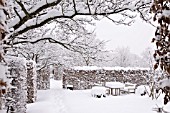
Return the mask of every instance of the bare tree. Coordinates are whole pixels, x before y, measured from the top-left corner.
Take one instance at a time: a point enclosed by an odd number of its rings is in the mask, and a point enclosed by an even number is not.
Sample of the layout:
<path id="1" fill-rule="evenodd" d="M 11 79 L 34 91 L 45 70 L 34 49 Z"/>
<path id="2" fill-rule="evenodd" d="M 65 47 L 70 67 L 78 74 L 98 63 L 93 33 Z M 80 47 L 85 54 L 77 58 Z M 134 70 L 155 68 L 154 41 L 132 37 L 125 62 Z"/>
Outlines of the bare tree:
<path id="1" fill-rule="evenodd" d="M 114 54 L 115 58 L 114 57 L 115 61 L 115 62 L 117 66 L 126 67 L 130 66 L 130 49 L 127 47 L 122 47 L 120 48 L 116 48 L 114 52 L 115 52 L 115 56 Z"/>
<path id="2" fill-rule="evenodd" d="M 142 58 L 145 63 L 147 66 L 148 68 L 149 66 L 150 70 L 153 70 L 154 64 L 153 51 L 155 51 L 151 48 L 149 47 L 145 49 L 142 53 Z"/>
<path id="3" fill-rule="evenodd" d="M 86 38 L 82 41 L 84 44 L 85 45 L 89 45 L 85 47 L 87 48 L 83 48 L 80 52 L 79 50 L 80 57 L 82 57 L 83 61 L 83 63 L 84 61 L 86 66 L 93 65 L 95 65 L 92 63 L 96 62 L 100 62 L 104 60 L 105 59 L 99 58 L 102 57 L 98 54 L 103 53 L 103 55 L 106 51 L 104 50 L 104 46 L 105 42 L 103 41 L 101 41 L 97 39 L 96 40 L 94 36 L 88 38 Z"/>

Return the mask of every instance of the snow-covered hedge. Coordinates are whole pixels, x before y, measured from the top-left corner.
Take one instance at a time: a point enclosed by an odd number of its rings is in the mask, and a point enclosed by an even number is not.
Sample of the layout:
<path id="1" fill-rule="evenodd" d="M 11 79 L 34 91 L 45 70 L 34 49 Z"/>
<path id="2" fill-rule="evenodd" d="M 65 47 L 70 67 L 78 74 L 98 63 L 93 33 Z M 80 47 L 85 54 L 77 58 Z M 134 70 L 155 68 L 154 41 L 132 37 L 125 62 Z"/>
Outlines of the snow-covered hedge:
<path id="1" fill-rule="evenodd" d="M 36 70 L 36 66 L 34 61 L 29 60 L 26 64 L 27 66 L 27 103 L 32 103 L 36 101 L 37 93 L 37 85 L 36 78 L 37 80 Z"/>
<path id="2" fill-rule="evenodd" d="M 10 86 L 8 91 L 6 95 L 7 99 L 6 97 L 6 106 L 10 113 L 26 113 L 26 89 L 27 91 L 26 82 L 26 75 L 27 77 L 26 68 L 26 60 L 21 58 L 15 57 L 10 57 L 6 58 L 6 60 L 8 65 L 8 69 L 7 78 L 8 78 L 10 82 L 9 81 Z"/>
<path id="3" fill-rule="evenodd" d="M 63 87 L 64 89 L 67 84 L 70 84 L 74 86 L 74 89 L 89 89 L 93 86 L 97 84 L 103 84 L 103 85 L 107 82 L 111 82 L 116 81 L 124 83 L 124 82 L 128 82 L 139 85 L 143 85 L 146 84 L 147 80 L 148 79 L 146 79 L 149 74 L 149 70 L 146 68 L 147 69 L 141 68 L 117 68 L 119 67 L 113 68 L 109 67 L 111 68 L 104 67 L 106 68 L 90 67 L 77 67 L 75 68 L 65 69 L 63 75 Z"/>
<path id="4" fill-rule="evenodd" d="M 38 70 L 37 71 L 37 89 L 40 90 L 45 90 L 50 88 L 50 68 L 49 67 L 45 67 L 45 68 Z"/>
<path id="5" fill-rule="evenodd" d="M 5 65 L 0 63 L 0 110 L 3 109 L 4 109 L 5 101 L 5 95 L 7 88 L 7 83 L 5 75 L 6 70 L 6 66 Z"/>
<path id="6" fill-rule="evenodd" d="M 53 69 L 54 68 L 53 72 L 54 74 L 54 80 L 61 80 L 62 78 L 63 67 L 62 66 L 54 65 Z"/>

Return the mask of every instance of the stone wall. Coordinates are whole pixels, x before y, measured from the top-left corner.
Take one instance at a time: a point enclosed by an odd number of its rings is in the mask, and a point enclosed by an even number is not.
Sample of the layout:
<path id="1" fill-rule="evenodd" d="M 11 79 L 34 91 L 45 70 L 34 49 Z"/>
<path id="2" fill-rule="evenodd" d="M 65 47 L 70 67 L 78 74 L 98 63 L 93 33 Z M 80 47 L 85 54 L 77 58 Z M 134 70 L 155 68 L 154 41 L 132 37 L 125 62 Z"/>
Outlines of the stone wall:
<path id="1" fill-rule="evenodd" d="M 99 84 L 105 84 L 105 82 L 109 82 L 116 81 L 124 83 L 127 82 L 133 83 L 139 85 L 146 84 L 147 82 L 147 77 L 149 74 L 149 70 L 140 69 L 130 70 L 122 70 L 124 69 L 118 70 L 107 70 L 103 69 L 91 70 L 81 70 L 69 69 L 65 69 L 63 75 L 63 88 L 66 88 L 66 85 L 73 85 L 74 88 L 72 89 L 88 89 L 92 88 L 92 86 Z"/>

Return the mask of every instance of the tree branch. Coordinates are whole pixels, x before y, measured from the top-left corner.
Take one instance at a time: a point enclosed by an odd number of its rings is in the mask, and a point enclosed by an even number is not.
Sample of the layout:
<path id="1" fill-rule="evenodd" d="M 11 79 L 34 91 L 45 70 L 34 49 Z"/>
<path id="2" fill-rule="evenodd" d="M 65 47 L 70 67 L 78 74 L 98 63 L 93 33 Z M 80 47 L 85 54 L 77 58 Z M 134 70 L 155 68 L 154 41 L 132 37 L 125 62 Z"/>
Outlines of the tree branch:
<path id="1" fill-rule="evenodd" d="M 13 26 L 14 29 L 17 29 L 22 25 L 28 20 L 33 18 L 43 10 L 48 8 L 54 6 L 58 5 L 62 0 L 59 0 L 55 1 L 51 3 L 46 4 L 42 6 L 41 6 L 34 11 L 29 13 L 28 12 L 29 16 L 27 16 L 27 15 L 23 17 L 21 21 L 18 21 L 20 22 Z"/>
<path id="2" fill-rule="evenodd" d="M 36 8 L 35 8 L 36 6 L 31 9 L 27 12 L 25 10 L 27 9 L 22 8 L 22 10 L 26 13 L 29 13 L 21 19 L 18 23 L 13 26 L 14 30 L 16 31 L 13 36 L 16 36 L 26 32 L 31 29 L 37 28 L 42 26 L 47 23 L 48 23 L 53 20 L 59 19 L 61 18 L 72 19 L 76 16 L 80 15 L 89 16 L 98 16 L 96 15 L 107 16 L 112 14 L 116 14 L 129 10 L 133 10 L 128 7 L 120 6 L 119 7 L 120 3 L 114 3 L 111 1 L 109 2 L 116 6 L 112 6 L 112 8 L 108 8 L 108 10 L 101 9 L 105 7 L 103 6 L 98 6 L 98 4 L 94 7 L 94 11 L 91 12 L 92 9 L 90 7 L 91 4 L 90 4 L 87 2 L 83 8 L 84 8 L 85 12 L 82 12 L 80 9 L 79 11 L 76 5 L 77 5 L 75 0 L 72 0 L 72 5 L 73 5 L 71 10 L 69 9 L 70 12 L 68 14 L 66 9 L 66 12 L 62 12 L 62 10 L 61 10 L 58 12 L 55 13 L 58 14 L 59 12 L 59 15 L 55 15 L 48 18 L 47 17 L 43 20 L 40 20 L 36 23 L 32 25 L 26 25 L 27 27 L 23 29 L 17 31 L 17 29 L 18 29 L 29 20 L 36 18 L 37 16 L 41 18 L 41 16 L 45 16 L 49 14 L 48 13 L 44 13 L 40 15 L 38 14 L 41 13 L 47 9 L 51 7 L 59 5 L 62 1 L 63 0 L 57 0 L 55 1 L 49 1 L 49 3 L 43 4 L 40 7 Z M 134 10 L 143 8 L 144 6 L 144 5 L 138 6 L 138 8 L 134 9 Z M 60 5 L 61 9 L 63 8 L 61 3 Z M 97 11 L 97 9 L 98 7 L 100 11 Z M 122 2 L 124 1 L 120 1 L 118 2 Z M 101 5 L 105 3 L 103 1 L 103 3 Z M 19 5 L 22 7 L 23 3 L 22 5 Z M 112 21 L 115 22 L 116 24 L 116 21 Z M 87 10 L 86 8 L 87 6 Z M 33 9 L 34 8 L 36 9 Z M 28 15 L 30 16 L 27 16 Z"/>
<path id="3" fill-rule="evenodd" d="M 65 43 L 63 43 L 61 42 L 51 38 L 42 38 L 40 39 L 39 39 L 35 41 L 29 41 L 23 40 L 25 41 L 14 42 L 13 45 L 21 44 L 22 42 L 22 44 L 25 43 L 29 43 L 34 44 L 41 41 L 46 40 L 47 40 L 51 43 L 55 43 L 59 44 L 65 48 L 68 49 L 70 48 L 65 45 L 69 45 Z"/>
<path id="4" fill-rule="evenodd" d="M 21 8 L 24 13 L 25 13 L 26 17 L 30 17 L 30 16 L 24 5 L 23 5 L 21 1 L 15 0 Z"/>
<path id="5" fill-rule="evenodd" d="M 14 7 L 14 10 L 17 16 L 19 17 L 20 21 L 22 20 L 21 16 L 19 14 L 16 9 L 16 7 Z"/>

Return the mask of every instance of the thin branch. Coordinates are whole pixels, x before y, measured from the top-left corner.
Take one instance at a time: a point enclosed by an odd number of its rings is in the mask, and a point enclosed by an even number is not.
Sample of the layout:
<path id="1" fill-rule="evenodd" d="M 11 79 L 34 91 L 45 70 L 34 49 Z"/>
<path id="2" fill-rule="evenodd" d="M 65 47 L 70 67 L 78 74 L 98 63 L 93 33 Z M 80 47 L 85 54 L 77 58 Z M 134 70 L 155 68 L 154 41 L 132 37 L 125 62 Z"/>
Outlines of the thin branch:
<path id="1" fill-rule="evenodd" d="M 56 1 L 55 1 L 51 3 L 49 3 L 39 7 L 39 8 L 34 11 L 30 13 L 29 14 L 29 18 L 27 15 L 21 19 L 23 20 L 21 21 L 12 27 L 15 29 L 17 29 L 22 25 L 28 20 L 33 18 L 43 10 L 48 8 L 54 6 L 58 5 L 62 0 L 58 0 Z"/>
<path id="2" fill-rule="evenodd" d="M 87 1 L 87 5 L 89 10 L 89 13 L 91 13 L 90 5 L 89 4 L 89 0 L 85 0 Z"/>
<path id="3" fill-rule="evenodd" d="M 77 13 L 75 0 L 73 0 L 73 5 L 75 6 L 73 6 L 75 13 Z"/>
<path id="4" fill-rule="evenodd" d="M 17 16 L 18 16 L 21 21 L 22 19 L 17 10 L 16 9 L 18 8 L 15 7 L 13 8 Z"/>
<path id="5" fill-rule="evenodd" d="M 30 15 L 23 4 L 22 3 L 21 1 L 15 0 L 21 8 L 24 13 L 25 13 L 26 17 L 30 17 Z"/>
<path id="6" fill-rule="evenodd" d="M 127 23 L 124 22 L 124 20 L 120 20 L 118 21 L 114 20 L 108 16 L 105 17 L 110 20 L 114 23 L 117 24 L 121 24 L 130 26 L 132 22 L 133 24 L 134 21 L 133 20 Z"/>
<path id="7" fill-rule="evenodd" d="M 47 66 L 47 64 L 48 60 L 46 60 L 44 65 L 37 70 L 38 71 L 39 71 Z"/>

